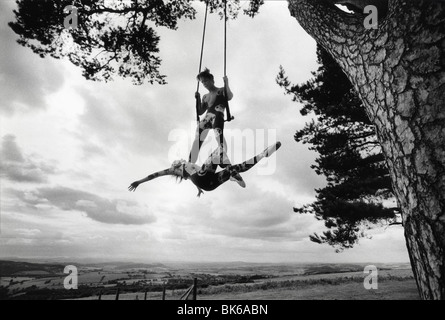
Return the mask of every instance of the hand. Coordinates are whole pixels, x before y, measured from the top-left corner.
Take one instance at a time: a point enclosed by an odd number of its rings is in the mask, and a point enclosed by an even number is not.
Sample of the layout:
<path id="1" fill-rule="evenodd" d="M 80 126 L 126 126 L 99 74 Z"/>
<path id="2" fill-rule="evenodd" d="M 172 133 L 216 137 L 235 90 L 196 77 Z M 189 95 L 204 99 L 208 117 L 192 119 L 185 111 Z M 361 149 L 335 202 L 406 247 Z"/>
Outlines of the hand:
<path id="1" fill-rule="evenodd" d="M 198 92 L 195 93 L 195 98 L 198 99 L 200 99 L 200 93 Z"/>
<path id="2" fill-rule="evenodd" d="M 140 183 L 137 181 L 133 182 L 128 188 L 128 189 L 131 193 L 132 190 L 134 192 L 139 185 Z"/>
<path id="3" fill-rule="evenodd" d="M 223 79 L 225 85 L 228 86 L 229 82 L 229 81 L 227 76 L 224 76 Z"/>

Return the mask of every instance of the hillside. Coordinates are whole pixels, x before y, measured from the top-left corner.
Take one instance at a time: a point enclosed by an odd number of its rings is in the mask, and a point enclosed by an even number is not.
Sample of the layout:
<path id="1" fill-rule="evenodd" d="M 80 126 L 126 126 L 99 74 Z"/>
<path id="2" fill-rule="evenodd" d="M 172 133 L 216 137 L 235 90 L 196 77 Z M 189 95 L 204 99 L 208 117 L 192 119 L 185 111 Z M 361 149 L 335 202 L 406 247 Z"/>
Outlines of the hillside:
<path id="1" fill-rule="evenodd" d="M 379 290 L 366 290 L 363 285 L 365 274 L 363 274 L 364 264 L 286 264 L 233 262 L 229 263 L 164 263 L 149 263 L 117 262 L 82 264 L 70 263 L 78 268 L 78 288 L 74 290 L 65 290 L 63 281 L 67 275 L 63 273 L 65 265 L 56 263 L 41 263 L 17 261 L 0 261 L 0 299 L 99 299 L 115 299 L 118 291 L 120 299 L 143 299 L 160 300 L 165 289 L 165 300 L 177 300 L 192 284 L 195 277 L 198 281 L 199 299 L 278 299 L 282 300 L 293 299 L 418 299 L 417 290 L 409 264 L 378 264 Z"/>

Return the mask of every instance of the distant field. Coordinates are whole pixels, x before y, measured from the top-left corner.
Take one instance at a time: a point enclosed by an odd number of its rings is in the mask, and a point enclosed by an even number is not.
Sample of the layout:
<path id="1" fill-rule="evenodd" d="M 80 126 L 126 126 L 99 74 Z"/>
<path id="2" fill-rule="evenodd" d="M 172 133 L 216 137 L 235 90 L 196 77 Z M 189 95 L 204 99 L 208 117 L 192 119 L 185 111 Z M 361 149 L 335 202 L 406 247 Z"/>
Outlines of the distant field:
<path id="1" fill-rule="evenodd" d="M 324 284 L 317 284 L 305 287 L 298 287 L 290 289 L 278 289 L 262 290 L 244 293 L 225 293 L 210 295 L 199 295 L 197 299 L 206 300 L 226 300 L 230 299 L 235 300 L 418 300 L 419 298 L 416 285 L 414 280 L 408 281 L 391 280 L 382 282 L 377 290 L 365 290 L 362 283 L 342 283 L 334 285 Z"/>
<path id="2" fill-rule="evenodd" d="M 295 284 L 294 286 L 269 289 L 263 289 L 246 292 L 226 292 L 204 295 L 199 295 L 198 298 L 202 300 L 226 300 L 230 299 L 235 300 L 420 300 L 414 279 L 404 279 L 390 280 L 386 279 L 379 282 L 377 290 L 366 290 L 363 285 L 363 281 L 356 281 L 344 280 L 341 277 L 338 282 L 328 283 L 329 281 L 304 285 Z M 331 278 L 325 278 L 326 281 Z"/>
<path id="3" fill-rule="evenodd" d="M 165 300 L 179 300 L 196 277 L 198 281 L 198 300 L 365 300 L 415 300 L 419 299 L 415 282 L 409 264 L 378 264 L 378 290 L 365 290 L 363 283 L 366 275 L 363 271 L 365 265 L 361 264 L 261 264 L 238 262 L 229 263 L 183 264 L 137 264 L 111 263 L 100 265 L 77 265 L 79 289 L 73 291 L 64 289 L 63 264 L 49 264 L 0 261 L 0 299 L 62 299 L 91 300 L 98 299 L 100 294 L 102 300 L 115 300 L 119 289 L 119 300 L 162 300 L 162 289 L 165 289 Z"/>
<path id="4" fill-rule="evenodd" d="M 264 281 L 259 281 L 252 284 L 241 284 L 214 286 L 198 290 L 198 300 L 420 300 L 415 281 L 412 277 L 412 270 L 401 269 L 399 270 L 384 270 L 378 283 L 378 288 L 374 290 L 365 290 L 363 283 L 363 273 L 359 272 L 324 274 L 305 276 L 294 276 L 275 278 Z M 120 294 L 119 300 L 144 300 L 144 292 L 135 292 L 137 293 Z M 166 290 L 166 300 L 179 300 L 186 290 Z M 162 300 L 162 293 L 147 293 L 147 300 Z M 114 300 L 116 295 L 106 295 L 101 297 L 102 300 Z M 82 300 L 98 299 L 98 296 L 83 298 Z"/>

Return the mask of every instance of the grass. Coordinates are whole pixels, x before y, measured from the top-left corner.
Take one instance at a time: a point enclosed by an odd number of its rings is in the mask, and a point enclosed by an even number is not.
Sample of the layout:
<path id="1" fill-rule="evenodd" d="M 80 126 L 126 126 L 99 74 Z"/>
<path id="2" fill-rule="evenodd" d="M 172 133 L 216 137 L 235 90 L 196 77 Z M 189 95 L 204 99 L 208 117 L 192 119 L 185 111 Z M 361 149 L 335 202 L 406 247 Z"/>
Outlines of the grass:
<path id="1" fill-rule="evenodd" d="M 277 281 L 273 280 L 250 284 L 228 284 L 216 286 L 210 286 L 206 288 L 198 288 L 198 300 L 420 300 L 415 282 L 412 276 L 407 276 L 403 274 L 399 276 L 391 274 L 378 278 L 378 288 L 368 290 L 364 288 L 363 281 L 363 275 L 361 278 L 358 274 L 354 276 L 323 275 L 322 279 L 317 277 L 305 279 Z M 119 300 L 144 300 L 144 293 L 140 292 L 126 293 L 120 295 Z M 179 300 L 182 295 L 186 290 L 166 290 L 166 300 Z M 162 300 L 162 293 L 156 292 L 147 292 L 147 300 Z M 102 300 L 114 300 L 116 295 L 103 295 Z M 97 299 L 97 296 L 84 299 Z"/>
<path id="2" fill-rule="evenodd" d="M 206 290 L 200 290 L 198 295 L 200 299 L 223 300 L 227 299 L 240 300 L 350 300 L 419 300 L 416 284 L 413 278 L 401 277 L 393 277 L 379 278 L 377 289 L 372 289 L 368 290 L 364 288 L 363 279 L 355 277 L 343 277 L 301 280 L 279 281 L 281 282 L 273 281 L 253 285 L 233 286 L 223 286 L 219 288 L 210 288 Z"/>
<path id="3" fill-rule="evenodd" d="M 271 264 L 249 264 L 240 262 L 223 264 L 174 265 L 161 268 L 133 269 L 117 268 L 113 265 L 101 268 L 79 265 L 79 289 L 66 291 L 63 286 L 65 274 L 61 274 L 60 265 L 30 264 L 11 262 L 3 262 L 3 266 L 10 269 L 9 273 L 4 275 L 0 284 L 0 299 L 80 299 L 97 300 L 101 291 L 103 300 L 114 300 L 119 287 L 120 293 L 119 300 L 144 300 L 146 294 L 147 300 L 161 300 L 164 287 L 167 300 L 178 300 L 193 282 L 193 278 L 198 278 L 198 300 L 330 300 L 337 299 L 360 300 L 378 299 L 395 300 L 414 300 L 419 299 L 413 274 L 408 264 L 378 265 L 378 289 L 365 290 L 363 281 L 367 275 L 364 271 L 364 265 L 354 264 L 291 264 L 287 265 Z M 43 276 L 39 271 L 51 272 Z M 36 274 L 30 278 L 29 273 Z"/>

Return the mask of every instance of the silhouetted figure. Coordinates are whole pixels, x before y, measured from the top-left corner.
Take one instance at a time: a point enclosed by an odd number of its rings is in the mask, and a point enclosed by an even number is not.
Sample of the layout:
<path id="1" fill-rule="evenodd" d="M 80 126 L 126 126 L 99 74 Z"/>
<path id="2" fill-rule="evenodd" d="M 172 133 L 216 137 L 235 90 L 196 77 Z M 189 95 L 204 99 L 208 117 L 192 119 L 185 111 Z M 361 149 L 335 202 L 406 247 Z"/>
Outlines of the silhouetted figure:
<path id="1" fill-rule="evenodd" d="M 193 143 L 189 158 L 189 162 L 194 163 L 197 161 L 200 149 L 210 129 L 213 129 L 219 147 L 224 151 L 219 159 L 216 159 L 222 168 L 230 163 L 226 154 L 224 137 L 223 133 L 224 129 L 224 113 L 227 103 L 233 98 L 233 94 L 230 89 L 227 76 L 223 77 L 224 83 L 224 88 L 219 88 L 215 86 L 214 77 L 207 68 L 196 76 L 197 78 L 209 92 L 203 96 L 201 101 L 199 92 L 194 93 L 197 101 L 197 110 L 199 117 L 205 113 L 204 119 L 200 120 L 197 128 L 194 143 Z"/>
<path id="2" fill-rule="evenodd" d="M 280 141 L 277 143 L 269 147 L 255 157 L 240 164 L 230 165 L 226 166 L 223 170 L 216 172 L 218 165 L 214 161 L 215 159 L 220 157 L 222 152 L 219 147 L 212 153 L 204 164 L 200 166 L 185 160 L 177 160 L 173 162 L 171 167 L 167 169 L 151 174 L 140 180 L 135 181 L 128 187 L 129 191 L 135 191 L 140 184 L 162 176 L 169 175 L 175 176 L 181 179 L 191 180 L 199 190 L 198 197 L 205 191 L 212 191 L 230 179 L 235 179 L 241 187 L 245 187 L 245 182 L 241 179 L 237 179 L 238 174 L 249 170 L 263 158 L 268 157 L 276 151 L 281 145 Z"/>

